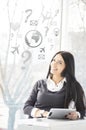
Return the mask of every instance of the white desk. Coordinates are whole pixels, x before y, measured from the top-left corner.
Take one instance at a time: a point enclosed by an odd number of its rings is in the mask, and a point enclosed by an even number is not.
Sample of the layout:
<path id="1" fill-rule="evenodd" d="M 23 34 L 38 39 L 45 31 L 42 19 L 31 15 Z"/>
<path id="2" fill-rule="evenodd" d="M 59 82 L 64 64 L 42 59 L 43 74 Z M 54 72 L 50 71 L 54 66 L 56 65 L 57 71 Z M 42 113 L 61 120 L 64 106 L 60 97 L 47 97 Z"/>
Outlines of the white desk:
<path id="1" fill-rule="evenodd" d="M 44 119 L 40 118 L 42 119 L 29 119 L 19 120 L 18 122 L 18 126 L 16 130 L 86 130 L 86 119 L 84 120 L 74 120 L 76 121 L 70 120 L 59 120 L 55 119 L 57 120 L 53 119 L 55 120 L 51 119 L 47 119 L 43 118 Z"/>

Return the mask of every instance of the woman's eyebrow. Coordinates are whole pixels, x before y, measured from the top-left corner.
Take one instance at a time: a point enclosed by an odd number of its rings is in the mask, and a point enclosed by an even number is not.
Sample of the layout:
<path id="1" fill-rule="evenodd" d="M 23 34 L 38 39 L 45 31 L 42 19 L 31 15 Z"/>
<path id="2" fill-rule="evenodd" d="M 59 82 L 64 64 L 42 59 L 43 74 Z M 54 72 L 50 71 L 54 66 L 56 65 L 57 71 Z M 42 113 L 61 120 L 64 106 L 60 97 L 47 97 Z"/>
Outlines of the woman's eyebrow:
<path id="1" fill-rule="evenodd" d="M 58 62 L 65 62 L 62 60 L 55 60 Z"/>

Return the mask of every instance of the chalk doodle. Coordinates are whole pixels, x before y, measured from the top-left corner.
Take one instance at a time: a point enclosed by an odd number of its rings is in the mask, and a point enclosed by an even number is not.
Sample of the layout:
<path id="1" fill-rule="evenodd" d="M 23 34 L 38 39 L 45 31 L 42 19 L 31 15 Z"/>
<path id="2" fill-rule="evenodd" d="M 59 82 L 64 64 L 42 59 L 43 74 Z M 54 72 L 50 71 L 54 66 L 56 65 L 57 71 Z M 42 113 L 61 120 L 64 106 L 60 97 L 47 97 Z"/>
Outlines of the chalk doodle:
<path id="1" fill-rule="evenodd" d="M 31 56 L 31 52 L 27 50 L 23 52 L 21 56 L 22 56 L 23 60 L 24 67 L 23 65 L 22 69 L 25 69 L 25 65 L 28 61 L 29 59 L 30 61 Z"/>
<path id="2" fill-rule="evenodd" d="M 28 9 L 24 12 L 27 13 L 28 13 L 28 14 L 25 20 L 25 24 L 27 22 L 29 17 L 30 17 L 32 13 L 32 9 Z"/>
<path id="3" fill-rule="evenodd" d="M 27 32 L 25 36 L 25 41 L 28 46 L 34 48 L 39 46 L 42 42 L 42 36 L 40 32 L 36 30 L 32 30 L 28 32 Z"/>
<path id="4" fill-rule="evenodd" d="M 45 29 L 45 35 L 46 37 L 49 30 L 49 27 L 46 26 Z"/>
<path id="5" fill-rule="evenodd" d="M 59 10 L 58 8 L 55 12 L 55 13 L 54 17 L 58 15 L 59 14 Z"/>
<path id="6" fill-rule="evenodd" d="M 36 20 L 30 20 L 30 26 L 37 26 L 38 25 L 38 21 Z"/>
<path id="7" fill-rule="evenodd" d="M 16 22 L 16 23 L 11 22 L 10 24 L 11 28 L 15 31 L 19 29 L 20 27 L 20 23 Z"/>
<path id="8" fill-rule="evenodd" d="M 13 51 L 10 51 L 14 54 L 16 51 L 18 55 L 19 53 L 19 45 L 11 48 L 13 48 Z"/>
<path id="9" fill-rule="evenodd" d="M 39 60 L 45 60 L 45 55 L 43 54 L 39 54 L 38 57 Z"/>
<path id="10" fill-rule="evenodd" d="M 42 23 L 43 23 L 47 20 L 51 19 L 51 12 L 46 12 L 46 15 L 45 13 L 44 15 L 42 11 L 42 15 L 43 18 Z"/>
<path id="11" fill-rule="evenodd" d="M 54 35 L 57 37 L 59 34 L 59 30 L 60 29 L 56 28 L 54 30 Z"/>
<path id="12" fill-rule="evenodd" d="M 40 47 L 40 51 L 41 53 L 45 53 L 45 47 L 41 48 Z"/>

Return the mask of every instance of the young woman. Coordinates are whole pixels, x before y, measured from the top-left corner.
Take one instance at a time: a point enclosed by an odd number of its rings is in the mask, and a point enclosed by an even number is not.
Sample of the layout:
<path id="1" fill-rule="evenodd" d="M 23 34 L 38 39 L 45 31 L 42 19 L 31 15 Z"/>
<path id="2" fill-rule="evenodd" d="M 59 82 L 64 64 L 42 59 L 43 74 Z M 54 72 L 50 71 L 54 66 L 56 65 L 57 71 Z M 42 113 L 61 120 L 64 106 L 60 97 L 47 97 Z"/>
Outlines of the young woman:
<path id="1" fill-rule="evenodd" d="M 74 59 L 73 55 L 69 52 L 63 51 L 59 51 L 61 52 L 57 52 L 53 57 L 50 63 L 48 72 L 47 77 L 46 79 L 38 80 L 35 84 L 30 95 L 29 96 L 28 100 L 26 101 L 23 109 L 25 114 L 29 115 L 29 117 L 47 117 L 48 114 L 50 109 L 53 108 L 73 108 L 77 110 L 74 112 L 72 112 L 65 117 L 72 120 L 80 119 L 78 118 L 84 118 L 85 114 L 85 95 L 83 89 L 78 81 L 76 80 L 75 75 L 75 66 Z"/>

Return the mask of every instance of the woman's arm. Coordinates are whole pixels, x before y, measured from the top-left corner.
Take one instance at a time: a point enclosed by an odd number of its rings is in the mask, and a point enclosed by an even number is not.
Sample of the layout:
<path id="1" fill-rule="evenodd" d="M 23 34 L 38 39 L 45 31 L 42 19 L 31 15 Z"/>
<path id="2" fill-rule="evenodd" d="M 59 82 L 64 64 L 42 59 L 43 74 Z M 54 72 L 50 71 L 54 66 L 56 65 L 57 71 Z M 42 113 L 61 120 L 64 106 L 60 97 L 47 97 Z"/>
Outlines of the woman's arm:
<path id="1" fill-rule="evenodd" d="M 23 112 L 24 110 L 24 114 L 26 114 L 30 116 L 31 118 L 31 112 L 34 107 L 35 102 L 36 102 L 38 90 L 39 84 L 39 82 L 36 82 L 30 94 L 28 99 L 27 100 L 24 105 Z"/>
<path id="2" fill-rule="evenodd" d="M 73 88 L 75 88 L 76 92 L 76 97 L 75 95 L 76 99 L 77 100 L 73 101 L 74 100 L 70 101 L 68 108 L 76 109 L 76 111 L 72 113 L 71 112 L 68 116 L 67 114 L 67 118 L 74 120 L 77 119 L 81 119 L 79 118 L 83 119 L 85 115 L 86 108 L 85 104 L 86 105 L 85 101 L 86 103 L 85 95 L 83 89 L 80 84 L 81 83 L 75 82 L 73 84 Z"/>

